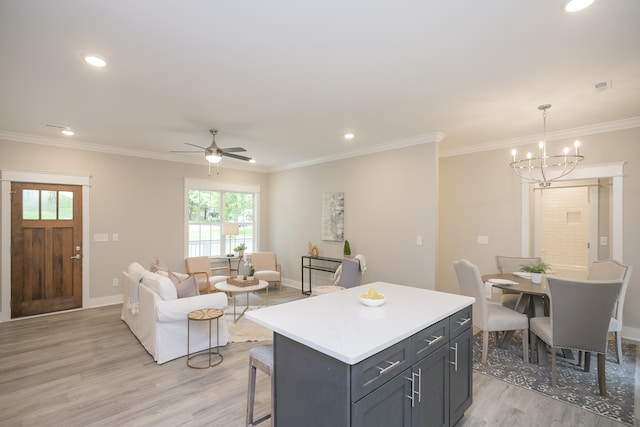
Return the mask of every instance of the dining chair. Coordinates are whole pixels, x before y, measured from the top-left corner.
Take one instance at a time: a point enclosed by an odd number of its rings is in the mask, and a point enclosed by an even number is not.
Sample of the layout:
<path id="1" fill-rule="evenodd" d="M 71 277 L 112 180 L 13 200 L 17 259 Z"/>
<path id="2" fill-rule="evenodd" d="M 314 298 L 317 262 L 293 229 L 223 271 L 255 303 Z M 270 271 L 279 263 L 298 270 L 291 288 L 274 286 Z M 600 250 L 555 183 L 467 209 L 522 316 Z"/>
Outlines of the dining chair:
<path id="1" fill-rule="evenodd" d="M 476 298 L 473 307 L 473 326 L 483 331 L 482 363 L 486 365 L 488 350 L 489 332 L 495 332 L 515 330 L 520 330 L 522 334 L 523 361 L 528 362 L 529 358 L 528 343 L 528 330 L 529 328 L 527 316 L 499 304 L 488 301 L 485 295 L 485 288 L 478 267 L 465 259 L 454 261 L 454 266 L 461 294 Z"/>
<path id="2" fill-rule="evenodd" d="M 623 281 L 580 281 L 547 276 L 547 291 L 550 297 L 550 317 L 534 317 L 530 319 L 530 327 L 532 347 L 535 348 L 538 338 L 551 346 L 552 362 L 552 372 L 551 383 L 552 387 L 556 387 L 556 351 L 562 349 L 569 349 L 585 352 L 585 359 L 584 370 L 588 373 L 590 362 L 590 353 L 597 353 L 599 390 L 601 395 L 606 396 L 605 363 L 605 357 L 607 349 L 607 339 L 609 322 L 613 308 Z"/>
<path id="3" fill-rule="evenodd" d="M 621 334 L 623 323 L 623 310 L 625 297 L 631 274 L 632 267 L 627 265 L 622 264 L 614 260 L 608 259 L 593 262 L 588 273 L 587 280 L 622 280 L 622 286 L 614 307 L 610 321 L 608 331 L 614 333 L 616 345 L 616 360 L 619 365 L 622 353 Z"/>
<path id="4" fill-rule="evenodd" d="M 208 256 L 200 256 L 198 257 L 189 257 L 185 259 L 185 270 L 187 274 L 193 274 L 195 277 L 200 291 L 205 291 L 206 293 L 215 292 L 215 284 L 226 280 L 230 275 L 230 269 L 228 266 L 222 267 L 212 267 Z"/>
<path id="5" fill-rule="evenodd" d="M 541 257 L 517 257 L 496 255 L 495 260 L 496 258 L 496 266 L 500 274 L 510 274 L 514 272 L 518 272 L 522 266 L 532 263 L 538 263 L 541 261 Z M 520 293 L 507 290 L 503 290 L 501 297 L 501 304 L 506 307 L 514 309 L 520 296 Z"/>

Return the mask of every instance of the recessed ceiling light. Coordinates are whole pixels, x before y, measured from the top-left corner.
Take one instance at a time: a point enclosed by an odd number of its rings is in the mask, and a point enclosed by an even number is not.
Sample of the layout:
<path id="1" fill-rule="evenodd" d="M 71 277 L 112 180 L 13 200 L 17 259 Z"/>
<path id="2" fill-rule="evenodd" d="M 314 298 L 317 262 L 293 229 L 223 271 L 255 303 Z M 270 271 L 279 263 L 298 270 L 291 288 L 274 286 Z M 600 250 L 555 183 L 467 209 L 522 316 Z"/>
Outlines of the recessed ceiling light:
<path id="1" fill-rule="evenodd" d="M 352 133 L 346 133 L 344 136 L 345 139 L 350 140 L 354 138 L 356 136 Z"/>
<path id="2" fill-rule="evenodd" d="M 66 130 L 62 130 L 61 133 L 66 136 L 72 136 L 76 133 L 75 132 L 69 129 L 64 129 Z"/>
<path id="3" fill-rule="evenodd" d="M 106 65 L 106 61 L 102 58 L 98 56 L 94 55 L 85 55 L 84 58 L 85 62 L 86 62 L 91 65 L 97 67 L 103 67 Z"/>
<path id="4" fill-rule="evenodd" d="M 584 9 L 590 6 L 595 0 L 565 0 L 562 4 L 562 9 L 567 12 L 576 12 Z"/>

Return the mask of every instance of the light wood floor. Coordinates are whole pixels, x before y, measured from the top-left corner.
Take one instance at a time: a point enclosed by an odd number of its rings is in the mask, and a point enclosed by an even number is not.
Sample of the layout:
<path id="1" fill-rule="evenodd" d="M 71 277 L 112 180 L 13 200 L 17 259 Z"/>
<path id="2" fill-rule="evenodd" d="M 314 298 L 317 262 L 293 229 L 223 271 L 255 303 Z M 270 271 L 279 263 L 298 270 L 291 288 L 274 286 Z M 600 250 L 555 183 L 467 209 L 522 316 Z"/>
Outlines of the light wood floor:
<path id="1" fill-rule="evenodd" d="M 210 426 L 239 427 L 245 425 L 245 417 L 249 348 L 265 343 L 232 343 L 221 349 L 224 358 L 222 364 L 207 370 L 195 370 L 186 366 L 184 357 L 161 365 L 156 364 L 120 319 L 121 305 L 110 306 L 0 323 L 0 426 Z M 474 402 L 458 426 L 613 426 L 622 425 L 574 407 L 480 374 L 474 374 Z M 256 415 L 268 410 L 270 395 L 268 377 L 259 372 Z M 284 287 L 281 293 L 271 289 L 270 304 L 301 297 L 299 290 Z M 269 420 L 261 426 L 270 426 Z"/>

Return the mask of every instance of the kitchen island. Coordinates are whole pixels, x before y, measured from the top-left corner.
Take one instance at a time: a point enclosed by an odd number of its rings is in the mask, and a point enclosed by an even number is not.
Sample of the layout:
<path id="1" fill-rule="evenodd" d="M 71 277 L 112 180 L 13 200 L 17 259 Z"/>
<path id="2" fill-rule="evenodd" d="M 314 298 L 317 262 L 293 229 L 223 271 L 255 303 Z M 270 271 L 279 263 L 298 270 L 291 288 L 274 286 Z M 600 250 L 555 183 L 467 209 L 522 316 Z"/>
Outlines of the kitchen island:
<path id="1" fill-rule="evenodd" d="M 346 290 L 248 312 L 247 318 L 274 331 L 274 425 L 278 427 L 321 426 L 411 426 L 454 425 L 471 404 L 472 384 L 471 359 L 471 308 L 474 298 L 381 282 L 375 282 Z M 359 302 L 359 295 L 373 288 L 385 296 L 385 303 L 379 307 L 368 307 Z"/>

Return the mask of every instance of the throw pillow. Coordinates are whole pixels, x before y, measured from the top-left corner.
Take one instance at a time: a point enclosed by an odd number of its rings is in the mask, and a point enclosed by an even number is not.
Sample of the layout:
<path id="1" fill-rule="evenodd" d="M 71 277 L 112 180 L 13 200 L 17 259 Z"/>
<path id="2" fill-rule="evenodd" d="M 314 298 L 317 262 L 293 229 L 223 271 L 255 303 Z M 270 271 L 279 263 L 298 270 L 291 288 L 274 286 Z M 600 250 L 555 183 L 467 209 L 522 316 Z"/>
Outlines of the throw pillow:
<path id="1" fill-rule="evenodd" d="M 153 291 L 160 296 L 161 299 L 166 300 L 173 300 L 177 299 L 177 292 L 175 287 L 171 281 L 166 277 L 164 277 L 155 273 L 148 272 L 142 279 L 142 283 Z"/>
<path id="2" fill-rule="evenodd" d="M 199 291 L 197 283 L 194 276 L 192 275 L 179 283 L 175 284 L 176 289 L 178 298 L 182 298 L 186 297 L 197 296 L 199 295 Z"/>
<path id="3" fill-rule="evenodd" d="M 151 272 L 164 271 L 168 271 L 168 266 L 158 258 L 157 257 L 155 261 L 151 263 L 150 270 Z"/>
<path id="4" fill-rule="evenodd" d="M 189 276 L 189 275 L 181 273 L 173 272 L 169 271 L 168 274 L 169 279 L 173 282 L 174 285 L 177 285 L 182 282 L 186 280 Z"/>

